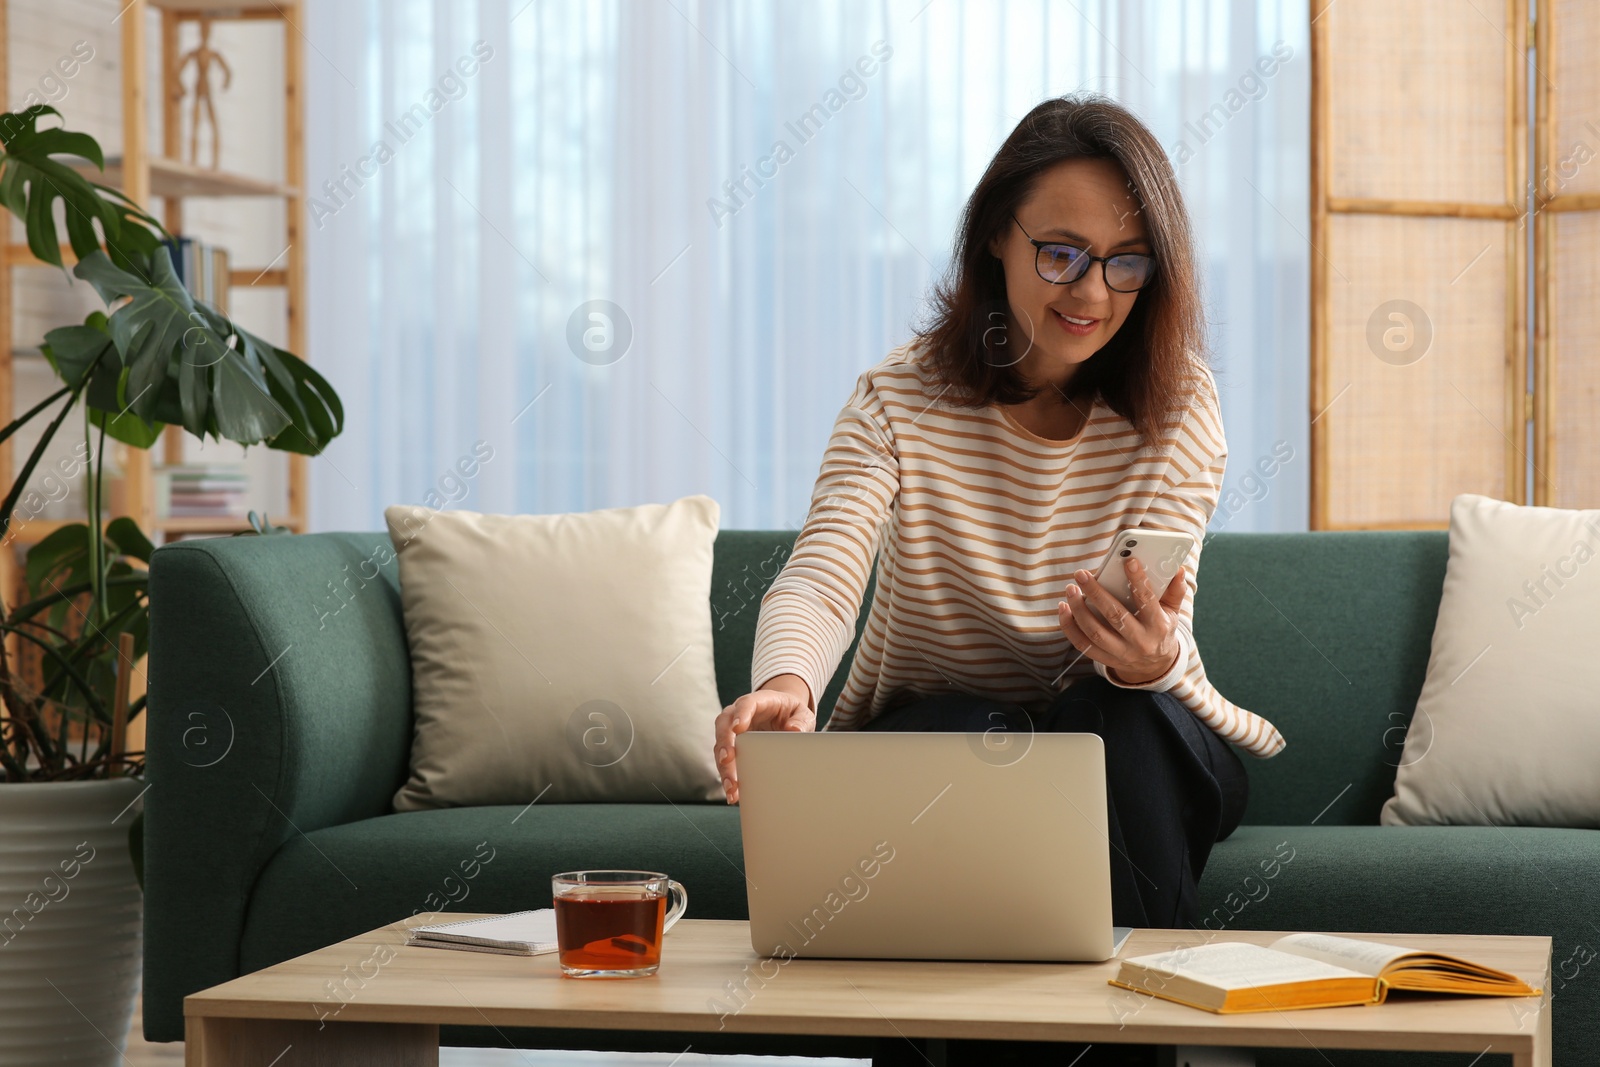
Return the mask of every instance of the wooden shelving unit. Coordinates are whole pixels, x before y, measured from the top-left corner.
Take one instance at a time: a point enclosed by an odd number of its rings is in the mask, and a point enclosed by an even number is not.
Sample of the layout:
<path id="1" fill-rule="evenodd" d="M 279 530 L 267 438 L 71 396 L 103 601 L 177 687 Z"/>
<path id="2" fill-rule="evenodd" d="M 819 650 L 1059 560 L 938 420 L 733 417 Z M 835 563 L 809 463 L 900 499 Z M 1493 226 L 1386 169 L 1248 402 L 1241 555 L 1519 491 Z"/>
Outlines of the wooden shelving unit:
<path id="1" fill-rule="evenodd" d="M 181 199 L 186 197 L 287 196 L 295 192 L 294 187 L 285 183 L 252 176 L 207 168 L 169 158 L 152 157 L 147 160 L 152 195 L 165 199 Z M 106 158 L 104 172 L 85 164 L 78 169 L 93 181 L 117 187 L 122 185 L 122 159 L 118 157 Z"/>
<path id="2" fill-rule="evenodd" d="M 303 39 L 298 30 L 301 12 L 300 0 L 277 0 L 261 5 L 214 0 L 130 0 L 117 17 L 121 35 L 123 155 L 92 175 L 95 181 L 116 187 L 161 218 L 171 234 L 184 234 L 184 205 L 189 198 L 280 198 L 284 204 L 284 252 L 272 263 L 234 266 L 229 272 L 230 285 L 281 288 L 286 292 L 287 347 L 298 356 L 306 357 L 304 225 Z M 219 22 L 240 20 L 277 23 L 283 35 L 284 173 L 280 175 L 239 174 L 201 167 L 179 160 L 182 129 L 175 63 L 182 24 L 204 16 Z M 230 533 L 249 528 L 242 518 L 157 517 L 151 452 L 108 443 L 108 460 L 113 454 L 123 476 L 110 486 L 107 517 L 130 515 L 157 541 L 192 533 Z M 0 242 L 0 405 L 0 410 L 14 413 L 13 345 L 36 343 L 38 339 L 14 337 L 14 270 L 44 267 L 23 244 Z M 288 453 L 287 516 L 271 514 L 272 522 L 302 532 L 306 523 L 306 457 Z M 34 543 L 65 523 L 61 520 L 34 519 L 14 529 L 9 549 L 0 553 L 0 575 L 9 591 L 18 548 Z M 160 151 L 152 151 L 148 93 L 159 86 L 163 120 Z M 165 463 L 182 463 L 185 435 L 181 428 L 168 427 L 161 446 Z M 160 42 L 159 71 L 148 70 L 147 32 L 150 10 L 158 11 Z M 0 483 L 9 485 L 16 469 L 12 442 L 0 443 Z M 0 0 L 0 40 L 6 40 L 6 3 Z M 5 85 L 8 57 L 0 53 L 0 86 Z M 65 261 L 72 262 L 70 249 L 62 250 Z"/>

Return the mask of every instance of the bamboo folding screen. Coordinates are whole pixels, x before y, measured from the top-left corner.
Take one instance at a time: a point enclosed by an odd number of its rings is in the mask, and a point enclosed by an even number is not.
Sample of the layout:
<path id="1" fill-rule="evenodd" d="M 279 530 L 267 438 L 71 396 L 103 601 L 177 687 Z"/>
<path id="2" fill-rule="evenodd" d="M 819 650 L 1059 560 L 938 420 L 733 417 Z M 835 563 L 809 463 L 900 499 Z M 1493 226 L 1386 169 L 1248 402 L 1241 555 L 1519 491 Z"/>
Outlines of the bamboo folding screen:
<path id="1" fill-rule="evenodd" d="M 1444 525 L 1458 492 L 1521 501 L 1525 492 L 1526 352 L 1526 0 L 1312 0 L 1312 308 L 1310 312 L 1312 491 L 1309 522 L 1316 531 Z"/>
<path id="2" fill-rule="evenodd" d="M 1536 321 L 1549 324 L 1548 344 L 1538 345 L 1538 393 L 1528 391 L 1528 246 L 1529 14 L 1527 0 L 1312 0 L 1311 239 L 1311 527 L 1317 529 L 1436 527 L 1447 524 L 1450 499 L 1465 491 L 1527 503 L 1528 423 L 1539 413 L 1534 483 L 1539 502 L 1599 505 L 1596 413 L 1596 244 L 1600 159 L 1536 211 Z M 1597 75 L 1582 62 L 1600 43 L 1600 21 L 1590 4 L 1571 2 L 1542 20 L 1536 72 L 1538 155 L 1561 156 L 1586 120 L 1598 127 L 1592 106 L 1573 110 L 1571 100 L 1600 101 Z M 1600 133 L 1584 127 L 1583 138 L 1597 144 Z M 1552 84 L 1550 66 L 1564 69 Z M 1552 490 L 1539 487 L 1553 473 Z"/>
<path id="3" fill-rule="evenodd" d="M 1561 507 L 1600 507 L 1600 65 L 1600 11 L 1592 0 L 1542 1 L 1536 31 L 1536 192 L 1540 209 L 1535 216 L 1535 503 Z"/>

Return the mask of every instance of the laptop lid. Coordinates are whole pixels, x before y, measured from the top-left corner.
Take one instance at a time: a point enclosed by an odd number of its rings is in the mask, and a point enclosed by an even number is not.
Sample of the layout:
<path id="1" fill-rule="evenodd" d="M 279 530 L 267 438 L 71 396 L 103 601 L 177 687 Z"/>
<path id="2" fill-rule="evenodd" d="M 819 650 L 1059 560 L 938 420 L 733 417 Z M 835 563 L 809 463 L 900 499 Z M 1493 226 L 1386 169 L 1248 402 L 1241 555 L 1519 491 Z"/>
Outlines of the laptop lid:
<path id="1" fill-rule="evenodd" d="M 1101 961 L 1112 957 L 1126 933 L 1112 928 L 1103 741 L 1095 734 L 1054 733 L 1024 736 L 997 746 L 985 733 L 842 732 L 747 732 L 737 738 L 741 822 L 753 949 L 767 956 L 1000 960 Z"/>

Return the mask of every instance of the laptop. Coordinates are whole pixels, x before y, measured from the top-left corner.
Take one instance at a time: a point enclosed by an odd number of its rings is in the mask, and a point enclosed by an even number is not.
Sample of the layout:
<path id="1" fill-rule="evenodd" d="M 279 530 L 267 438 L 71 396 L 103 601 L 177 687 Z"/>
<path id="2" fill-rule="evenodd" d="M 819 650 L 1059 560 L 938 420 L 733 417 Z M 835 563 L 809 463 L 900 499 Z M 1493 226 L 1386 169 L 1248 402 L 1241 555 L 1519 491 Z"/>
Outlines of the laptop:
<path id="1" fill-rule="evenodd" d="M 853 732 L 747 732 L 737 738 L 741 825 L 753 949 L 765 956 L 1099 962 L 1114 957 L 1131 930 L 1112 926 L 1103 740 L 1095 734 Z"/>

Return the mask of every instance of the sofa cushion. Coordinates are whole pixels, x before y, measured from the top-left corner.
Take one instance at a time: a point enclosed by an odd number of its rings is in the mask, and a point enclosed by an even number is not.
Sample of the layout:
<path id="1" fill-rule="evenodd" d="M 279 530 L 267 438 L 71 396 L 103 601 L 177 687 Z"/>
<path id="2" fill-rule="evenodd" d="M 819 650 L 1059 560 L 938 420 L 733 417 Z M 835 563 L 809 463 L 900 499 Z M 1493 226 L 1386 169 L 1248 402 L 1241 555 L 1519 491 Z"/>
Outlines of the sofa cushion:
<path id="1" fill-rule="evenodd" d="M 1592 875 L 1600 866 L 1600 832 L 1580 829 L 1443 826 L 1444 827 L 1316 826 L 1242 826 L 1212 850 L 1200 887 L 1203 926 L 1214 929 L 1222 924 L 1215 909 L 1228 910 L 1227 894 L 1255 895 L 1227 925 L 1251 929 L 1301 929 L 1535 934 L 1586 930 L 1590 946 L 1600 941 L 1589 919 L 1600 914 L 1600 883 Z M 1276 878 L 1263 865 L 1276 859 Z"/>
<path id="2" fill-rule="evenodd" d="M 1207 537 L 1200 557 L 1193 630 L 1212 682 L 1229 699 L 1270 719 L 1289 741 L 1287 749 L 1270 760 L 1246 759 L 1252 794 L 1243 821 L 1256 824 L 1376 824 L 1382 803 L 1391 795 L 1404 737 L 1425 673 L 1447 556 L 1445 531 L 1344 531 L 1307 533 L 1220 534 Z"/>
<path id="3" fill-rule="evenodd" d="M 600 867 L 662 871 L 685 884 L 691 900 L 687 918 L 747 918 L 738 809 L 722 804 L 538 804 L 527 806 L 485 806 L 398 813 L 314 831 L 291 839 L 269 860 L 252 894 L 241 943 L 241 970 L 248 972 L 410 916 L 442 908 L 451 913 L 512 911 L 551 906 L 550 876 L 562 871 Z"/>
<path id="4" fill-rule="evenodd" d="M 712 759 L 713 723 L 723 705 L 718 701 L 709 600 L 719 505 L 700 493 L 674 501 L 567 514 L 500 515 L 397 505 L 384 511 L 398 556 L 404 620 L 411 660 L 415 730 L 408 781 L 393 797 L 396 810 L 520 803 L 548 794 L 547 802 L 703 801 L 721 798 L 720 777 Z"/>
<path id="5" fill-rule="evenodd" d="M 1600 764 L 1600 708 L 1594 696 L 1590 657 L 1600 645 L 1600 563 L 1591 562 L 1600 551 L 1600 511 L 1521 506 L 1475 494 L 1459 494 L 1451 504 L 1448 564 L 1426 677 L 1406 738 L 1394 794 L 1381 811 L 1384 825 L 1462 824 L 1600 828 L 1600 789 L 1596 788 L 1595 767 Z"/>

